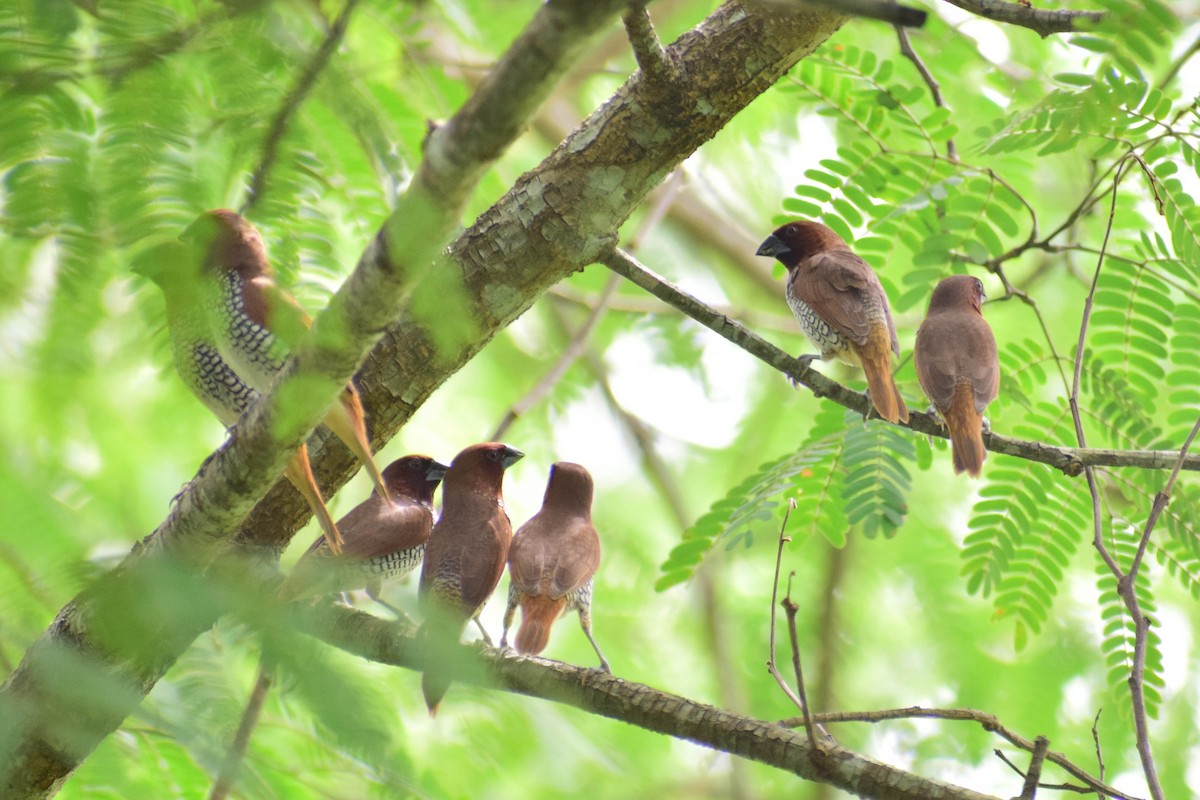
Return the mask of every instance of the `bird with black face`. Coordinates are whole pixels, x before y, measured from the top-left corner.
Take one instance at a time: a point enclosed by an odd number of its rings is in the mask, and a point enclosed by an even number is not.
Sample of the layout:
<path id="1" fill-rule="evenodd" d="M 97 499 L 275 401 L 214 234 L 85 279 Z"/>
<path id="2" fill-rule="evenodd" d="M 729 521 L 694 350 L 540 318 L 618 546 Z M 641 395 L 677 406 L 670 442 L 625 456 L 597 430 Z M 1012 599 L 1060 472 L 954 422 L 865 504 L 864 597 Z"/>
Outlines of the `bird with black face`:
<path id="1" fill-rule="evenodd" d="M 523 457 L 522 452 L 498 441 L 468 446 L 456 456 L 444 475 L 442 511 L 427 544 L 419 586 L 419 600 L 425 618 L 418 635 L 431 663 L 423 673 L 422 688 L 431 715 L 435 715 L 439 704 L 451 683 L 443 667 L 467 623 L 474 621 L 489 644 L 490 640 L 479 621 L 479 616 L 502 577 L 512 537 L 512 527 L 504 507 L 503 480 L 505 471 Z"/>
<path id="2" fill-rule="evenodd" d="M 820 349 L 820 359 L 837 358 L 862 367 L 867 380 L 871 401 L 879 416 L 890 422 L 909 421 L 909 412 L 891 374 L 891 356 L 899 354 L 898 342 L 887 296 L 873 269 L 850 249 L 846 242 L 829 227 L 813 221 L 794 221 L 779 227 L 758 247 L 757 255 L 776 258 L 787 270 L 785 297 L 803 332 Z"/>
<path id="3" fill-rule="evenodd" d="M 323 537 L 318 537 L 295 565 L 279 591 L 284 601 L 365 588 L 367 595 L 399 616 L 404 615 L 383 600 L 380 593 L 385 583 L 408 575 L 421 564 L 433 524 L 433 495 L 448 467 L 444 465 L 425 455 L 407 455 L 390 463 L 382 472 L 389 489 L 389 498 L 383 498 L 377 491 L 337 521 L 343 537 L 341 554 L 332 553 Z"/>

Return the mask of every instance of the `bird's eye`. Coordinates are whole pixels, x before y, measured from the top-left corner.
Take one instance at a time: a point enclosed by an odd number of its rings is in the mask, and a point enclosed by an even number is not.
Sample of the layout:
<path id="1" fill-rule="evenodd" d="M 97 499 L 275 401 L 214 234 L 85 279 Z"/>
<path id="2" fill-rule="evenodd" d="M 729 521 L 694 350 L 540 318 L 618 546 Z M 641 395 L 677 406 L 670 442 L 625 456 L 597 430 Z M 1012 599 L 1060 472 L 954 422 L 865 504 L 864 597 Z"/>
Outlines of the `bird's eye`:
<path id="1" fill-rule="evenodd" d="M 496 461 L 500 460 L 500 452 L 493 450 L 487 452 L 487 456 L 489 460 Z"/>

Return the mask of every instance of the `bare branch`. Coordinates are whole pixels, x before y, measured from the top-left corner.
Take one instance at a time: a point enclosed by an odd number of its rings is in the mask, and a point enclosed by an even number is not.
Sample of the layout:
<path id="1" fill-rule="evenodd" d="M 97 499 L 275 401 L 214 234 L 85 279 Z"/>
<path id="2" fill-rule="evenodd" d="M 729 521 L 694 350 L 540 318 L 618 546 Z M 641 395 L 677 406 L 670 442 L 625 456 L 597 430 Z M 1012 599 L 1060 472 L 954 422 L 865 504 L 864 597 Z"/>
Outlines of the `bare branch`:
<path id="1" fill-rule="evenodd" d="M 775 724 L 731 713 L 596 670 L 537 657 L 526 657 L 477 645 L 473 647 L 460 646 L 444 666 L 451 669 L 455 682 L 470 683 L 546 699 L 782 769 L 812 781 L 827 783 L 857 796 L 885 796 L 894 800 L 941 798 L 960 800 L 998 800 L 991 796 L 907 772 L 831 744 L 824 747 L 825 757 L 812 751 L 806 737 Z M 303 617 L 303 628 L 327 643 L 375 662 L 416 670 L 424 668 L 425 656 L 411 626 L 385 621 L 345 607 L 333 606 L 313 609 L 296 609 Z"/>
<path id="2" fill-rule="evenodd" d="M 264 656 L 261 657 L 252 692 L 245 706 L 234 737 L 229 747 L 217 778 L 211 790 L 208 800 L 224 800 L 236 784 L 252 733 L 257 724 L 267 695 L 272 683 L 272 669 Z"/>
<path id="3" fill-rule="evenodd" d="M 906 29 L 903 25 L 896 24 L 895 29 L 899 40 L 900 52 L 913 63 L 924 81 L 930 90 L 932 99 L 936 107 L 945 107 L 939 83 L 913 48 Z M 946 149 L 949 160 L 955 163 L 959 162 L 958 152 L 953 138 L 947 138 L 946 143 Z"/>
<path id="4" fill-rule="evenodd" d="M 994 21 L 1027 28 L 1036 32 L 1043 37 L 1056 33 L 1063 33 L 1075 31 L 1079 20 L 1085 20 L 1091 23 L 1099 22 L 1104 16 L 1102 12 L 1036 9 L 1031 6 L 1004 0 L 946 0 L 946 2 L 975 14 Z"/>
<path id="5" fill-rule="evenodd" d="M 550 393 L 574 363 L 586 350 L 588 342 L 596 327 L 607 311 L 610 303 L 619 288 L 619 278 L 614 275 L 606 284 L 599 298 L 585 322 L 575 333 L 556 361 L 537 384 L 507 411 L 490 438 L 491 441 L 499 441 L 515 421 L 530 410 L 540 404 Z"/>
<path id="6" fill-rule="evenodd" d="M 800 3 L 822 8 L 840 14 L 877 20 L 902 26 L 917 27 L 923 26 L 927 18 L 927 12 L 913 7 L 900 5 L 894 0 L 800 0 Z M 789 0 L 771 0 L 780 4 Z"/>
<path id="7" fill-rule="evenodd" d="M 796 618 L 799 607 L 791 598 L 792 579 L 796 576 L 794 571 L 789 573 L 788 584 L 788 590 L 782 603 L 786 613 L 792 657 L 793 670 L 795 675 L 797 690 L 801 702 L 801 706 L 805 721 L 805 727 L 810 746 L 815 749 L 820 749 L 815 736 L 815 726 L 812 721 L 811 709 L 808 701 L 806 687 L 803 675 L 796 622 Z"/>
<path id="8" fill-rule="evenodd" d="M 873 724 L 896 719 L 925 718 L 975 722 L 987 731 L 996 734 L 1022 750 L 1032 753 L 1036 742 L 1020 736 L 1003 725 L 994 715 L 968 708 L 943 709 L 914 706 L 906 708 L 856 712 L 825 712 L 812 715 L 814 724 L 829 724 L 851 722 L 869 723 Z M 1117 800 L 1140 800 L 1103 783 L 1103 778 L 1097 779 L 1059 753 L 1047 751 L 1045 759 L 1053 763 L 1084 784 L 1091 790 Z M 797 727 L 804 724 L 804 719 L 798 717 L 781 720 L 779 724 L 788 727 Z"/>
<path id="9" fill-rule="evenodd" d="M 800 361 L 656 275 L 627 254 L 617 250 L 601 257 L 601 263 L 726 339 L 808 389 L 818 398 L 825 398 L 864 415 L 868 414 L 869 402 L 865 396 L 828 378 L 807 364 Z M 990 451 L 1049 465 L 1072 477 L 1080 475 L 1086 467 L 1099 466 L 1170 470 L 1179 459 L 1179 451 L 1126 450 L 1060 447 L 1039 442 L 1014 439 L 991 432 L 985 434 L 985 445 Z M 931 415 L 913 411 L 906 426 L 916 432 L 945 438 L 947 434 L 943 426 Z M 1200 470 L 1200 456 L 1186 454 L 1182 468 L 1190 471 Z"/>
<path id="10" fill-rule="evenodd" d="M 346 0 L 343 10 L 328 31 L 319 48 L 313 54 L 273 117 L 262 147 L 262 155 L 253 173 L 247 192 L 247 197 L 240 210 L 241 215 L 248 215 L 260 201 L 265 190 L 269 174 L 277 158 L 279 145 L 286 131 L 289 121 L 311 90 L 328 61 L 342 40 L 348 26 L 350 17 L 360 0 Z"/>
<path id="11" fill-rule="evenodd" d="M 1144 688 L 1145 655 L 1148 642 L 1149 621 L 1142 612 L 1136 590 L 1136 572 L 1125 573 L 1105 545 L 1100 495 L 1093 467 L 1085 465 L 1085 474 L 1091 498 L 1095 549 L 1116 580 L 1118 592 L 1134 625 L 1135 630 L 1133 663 L 1130 670 L 1129 682 L 1137 746 L 1147 784 L 1154 800 L 1164 800 L 1150 744 Z M 1131 162 L 1139 165 L 1149 180 L 1157 200 L 1158 196 L 1154 176 L 1140 156 L 1131 152 L 1119 161 L 1113 181 L 1109 216 L 1096 267 L 1084 306 L 1076 350 L 1072 388 L 1068 399 L 1079 445 L 1086 448 L 1086 440 L 1078 400 L 1085 344 L 1094 299 L 1115 217 L 1119 185 Z M 1139 563 L 1153 525 L 1148 523 L 1134 564 Z M 1187 456 L 1186 447 L 1181 450 L 1176 466 Z M 1195 434 L 1195 427 L 1188 439 L 1188 446 Z M 1178 467 L 1171 474 L 1178 475 Z"/>
<path id="12" fill-rule="evenodd" d="M 1025 781 L 1019 800 L 1034 800 L 1041 776 L 1042 766 L 1045 760 L 1049 745 L 1049 740 L 1044 736 L 1038 736 L 1035 740 L 1029 768 L 1025 774 Z"/>

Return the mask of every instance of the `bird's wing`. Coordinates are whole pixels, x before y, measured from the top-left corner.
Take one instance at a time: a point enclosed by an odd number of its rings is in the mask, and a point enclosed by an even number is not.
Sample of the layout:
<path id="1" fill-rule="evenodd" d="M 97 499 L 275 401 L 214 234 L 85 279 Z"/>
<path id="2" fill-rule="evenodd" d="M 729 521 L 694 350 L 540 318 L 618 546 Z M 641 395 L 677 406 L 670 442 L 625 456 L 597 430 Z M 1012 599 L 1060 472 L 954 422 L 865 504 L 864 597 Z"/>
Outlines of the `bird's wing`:
<path id="1" fill-rule="evenodd" d="M 489 518 L 481 523 L 487 530 L 487 535 L 481 536 L 469 547 L 463 547 L 460 552 L 461 586 L 461 598 L 466 609 L 473 610 L 485 603 L 494 590 L 502 575 L 506 561 L 507 548 L 512 535 L 510 522 L 502 509 L 498 508 Z"/>
<path id="2" fill-rule="evenodd" d="M 869 313 L 875 309 L 882 313 L 891 329 L 891 342 L 894 349 L 898 348 L 885 293 L 875 273 L 867 263 L 849 250 L 828 250 L 814 255 L 800 264 L 791 275 L 793 292 L 838 332 L 860 345 L 866 343 L 873 319 L 878 319 L 880 315 Z"/>
<path id="3" fill-rule="evenodd" d="M 938 315 L 926 319 L 917 330 L 914 349 L 914 360 L 920 384 L 925 393 L 938 409 L 944 411 L 950 407 L 956 383 L 960 377 L 970 377 L 964 372 L 959 350 L 960 332 L 947 315 Z"/>
<path id="4" fill-rule="evenodd" d="M 281 287 L 268 275 L 259 275 L 245 282 L 243 286 L 243 301 L 247 314 L 253 321 L 269 330 L 276 338 L 290 349 L 301 340 L 311 325 L 311 318 L 290 293 Z"/>
<path id="5" fill-rule="evenodd" d="M 556 599 L 582 587 L 594 576 L 599 566 L 601 553 L 597 532 L 589 520 L 582 518 L 575 518 L 569 523 L 567 528 L 560 536 L 558 553 L 551 580 L 551 597 Z"/>
<path id="6" fill-rule="evenodd" d="M 416 502 L 390 502 L 382 500 L 378 495 L 373 495 L 369 500 L 359 505 L 337 523 L 343 537 L 343 554 L 347 559 L 368 560 L 415 547 L 427 542 L 433 525 L 432 512 L 426 507 Z M 365 510 L 362 514 L 354 515 L 361 509 Z"/>

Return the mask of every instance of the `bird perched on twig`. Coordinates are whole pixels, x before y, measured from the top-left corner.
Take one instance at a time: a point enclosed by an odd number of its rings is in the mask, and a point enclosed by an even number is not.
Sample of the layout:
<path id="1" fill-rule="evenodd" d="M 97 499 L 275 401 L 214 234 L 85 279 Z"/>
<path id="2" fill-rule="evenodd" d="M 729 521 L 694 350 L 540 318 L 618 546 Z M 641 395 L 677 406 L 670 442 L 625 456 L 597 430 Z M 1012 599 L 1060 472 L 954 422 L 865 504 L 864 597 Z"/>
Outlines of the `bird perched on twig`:
<path id="1" fill-rule="evenodd" d="M 992 330 L 982 316 L 981 305 L 986 296 L 981 281 L 969 275 L 954 275 L 944 279 L 934 288 L 926 318 L 917 331 L 914 352 L 914 361 L 920 385 L 945 422 L 950 436 L 954 472 L 979 477 L 986 452 L 982 438 L 983 414 L 987 406 L 998 395 L 999 367 L 996 342 Z"/>
<path id="2" fill-rule="evenodd" d="M 502 487 L 504 471 L 524 456 L 519 450 L 498 442 L 470 445 L 456 456 L 444 475 L 442 511 L 427 544 L 419 585 L 419 600 L 425 619 L 418 636 L 434 664 L 426 668 L 422 680 L 422 689 L 430 714 L 434 715 L 451 682 L 437 662 L 444 661 L 451 646 L 456 644 L 467 621 L 475 621 L 487 642 L 492 642 L 477 619 L 502 576 L 512 536 L 511 524 L 504 507 Z"/>
<path id="3" fill-rule="evenodd" d="M 578 463 L 559 462 L 552 465 L 541 510 L 518 530 L 509 549 L 508 562 L 510 585 L 500 647 L 504 647 L 517 607 L 521 607 L 522 617 L 515 639 L 516 651 L 525 654 L 538 654 L 547 646 L 553 622 L 568 611 L 576 609 L 583 630 L 598 656 L 602 671 L 611 672 L 610 667 L 592 635 L 590 613 L 594 576 L 600 564 L 601 552 L 599 537 L 591 519 L 593 481 L 587 470 Z"/>
<path id="4" fill-rule="evenodd" d="M 891 356 L 900 354 L 887 296 L 873 269 L 850 249 L 844 240 L 824 224 L 810 221 L 796 221 L 781 226 L 759 246 L 757 255 L 777 258 L 788 270 L 784 296 L 805 334 L 819 349 L 821 359 L 840 358 L 849 363 L 861 365 L 866 377 L 872 404 L 880 417 L 890 422 L 909 421 L 908 409 L 893 380 L 891 372 Z M 818 356 L 801 357 L 808 361 Z"/>
<path id="5" fill-rule="evenodd" d="M 323 537 L 318 537 L 295 565 L 279 590 L 284 601 L 365 588 L 369 597 L 403 617 L 401 612 L 384 601 L 380 595 L 384 582 L 406 576 L 421 563 L 433 524 L 432 499 L 448 467 L 425 455 L 409 455 L 394 461 L 384 469 L 382 475 L 389 489 L 390 499 L 383 498 L 377 491 L 337 521 L 343 537 L 342 554 L 332 553 Z"/>
<path id="6" fill-rule="evenodd" d="M 229 428 L 269 387 L 288 353 L 312 322 L 291 296 L 276 284 L 262 241 L 252 225 L 233 211 L 221 209 L 205 212 L 185 230 L 180 240 L 161 244 L 139 258 L 133 270 L 160 285 L 166 299 L 168 325 L 176 367 L 188 388 Z M 356 389 L 349 383 L 323 420 L 367 468 L 380 494 L 387 495 L 386 486 L 370 452 L 363 409 Z M 340 552 L 340 535 L 313 477 L 306 446 L 302 444 L 284 472 L 312 509 L 333 552 Z"/>

